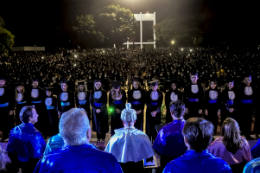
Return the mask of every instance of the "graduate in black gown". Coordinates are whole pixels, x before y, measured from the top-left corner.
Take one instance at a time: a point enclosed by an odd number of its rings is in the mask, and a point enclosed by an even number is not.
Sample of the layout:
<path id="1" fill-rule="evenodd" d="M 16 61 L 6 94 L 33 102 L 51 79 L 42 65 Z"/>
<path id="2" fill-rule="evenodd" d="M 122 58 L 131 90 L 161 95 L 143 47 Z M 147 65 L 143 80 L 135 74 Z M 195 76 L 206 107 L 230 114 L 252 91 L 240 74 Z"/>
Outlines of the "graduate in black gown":
<path id="1" fill-rule="evenodd" d="M 178 86 L 177 81 L 173 80 L 168 83 L 170 84 L 169 91 L 166 93 L 165 98 L 165 103 L 167 111 L 166 116 L 166 123 L 169 123 L 173 121 L 170 111 L 169 106 L 171 102 L 176 102 L 178 100 L 182 100 L 182 95 L 180 91 L 178 90 Z"/>
<path id="2" fill-rule="evenodd" d="M 59 93 L 57 99 L 57 109 L 59 117 L 62 116 L 63 113 L 75 107 L 74 98 L 74 94 L 70 91 L 68 89 L 68 81 L 66 79 L 62 79 L 64 80 L 61 80 L 61 86 L 62 92 Z"/>
<path id="3" fill-rule="evenodd" d="M 104 143 L 105 142 L 106 132 L 107 134 L 109 130 L 108 121 L 107 100 L 107 92 L 103 90 L 102 89 L 102 84 L 100 79 L 95 79 L 94 82 L 94 89 L 90 94 L 89 101 L 91 105 L 92 109 L 92 116 L 93 114 L 92 123 L 92 130 L 96 132 L 97 134 L 97 140 L 98 144 L 100 142 Z"/>
<path id="4" fill-rule="evenodd" d="M 198 75 L 198 73 L 194 72 L 192 72 L 190 77 L 191 81 L 192 82 L 185 86 L 184 91 L 183 102 L 185 103 L 186 111 L 185 119 L 187 119 L 191 117 L 200 117 L 202 113 L 203 105 L 203 99 L 204 95 L 202 86 L 197 82 L 199 78 Z"/>
<path id="5" fill-rule="evenodd" d="M 45 121 L 46 122 L 45 129 L 45 135 L 51 136 L 55 135 L 59 132 L 58 127 L 59 122 L 58 113 L 56 109 L 57 103 L 57 98 L 53 97 L 53 93 L 54 89 L 53 87 L 47 87 L 44 89 L 46 89 L 45 106 L 47 115 Z"/>
<path id="6" fill-rule="evenodd" d="M 89 120 L 91 117 L 90 109 L 89 96 L 90 94 L 88 90 L 87 92 L 85 85 L 85 81 L 79 81 L 78 84 L 77 89 L 75 93 L 75 99 L 77 108 L 83 108 L 87 113 Z"/>
<path id="7" fill-rule="evenodd" d="M 112 88 L 109 94 L 109 109 L 111 117 L 111 135 L 112 137 L 115 133 L 114 130 L 117 129 L 122 128 L 123 126 L 121 119 L 121 112 L 124 108 L 125 109 L 126 98 L 126 94 L 125 92 L 121 87 L 120 81 L 113 81 L 112 84 Z"/>
<path id="8" fill-rule="evenodd" d="M 3 135 L 1 140 L 2 142 L 6 139 L 8 138 L 8 134 L 11 129 L 12 127 L 13 129 L 13 121 L 14 105 L 13 92 L 11 92 L 11 89 L 6 86 L 6 78 L 2 76 L 0 76 L 0 114 L 1 112 L 0 121 L 0 131 L 2 131 Z"/>
<path id="9" fill-rule="evenodd" d="M 146 133 L 151 141 L 154 141 L 157 135 L 156 131 L 155 126 L 161 124 L 161 107 L 163 99 L 163 95 L 161 91 L 158 90 L 158 80 L 154 79 L 148 83 L 152 84 L 151 85 L 151 90 L 147 91 L 145 99 L 147 108 L 146 113 Z"/>
<path id="10" fill-rule="evenodd" d="M 45 129 L 44 124 L 45 126 L 45 119 L 47 118 L 46 115 L 44 103 L 45 95 L 45 90 L 40 87 L 39 86 L 39 80 L 37 78 L 33 78 L 35 79 L 32 79 L 32 86 L 28 92 L 28 95 L 30 92 L 29 103 L 35 106 L 36 111 L 37 111 L 39 116 L 38 121 L 35 125 L 35 126 L 39 131 L 44 133 Z"/>
<path id="11" fill-rule="evenodd" d="M 230 117 L 238 121 L 238 119 L 236 115 L 237 106 L 237 102 L 236 91 L 234 87 L 234 79 L 231 77 L 230 76 L 227 80 L 227 85 L 225 89 L 221 94 L 222 109 L 221 110 L 221 124 L 222 124 L 224 120 L 228 117 Z"/>
<path id="12" fill-rule="evenodd" d="M 29 100 L 28 96 L 29 97 L 22 82 L 16 82 L 15 85 L 15 107 L 16 105 L 15 118 L 16 126 L 20 124 L 21 124 L 21 120 L 20 119 L 19 114 L 23 106 L 30 104 L 28 101 Z"/>
<path id="13" fill-rule="evenodd" d="M 220 114 L 220 96 L 220 92 L 218 88 L 217 87 L 217 81 L 215 78 L 211 78 L 210 83 L 209 89 L 205 92 L 205 115 L 206 115 L 208 120 L 214 125 L 214 134 L 216 134 L 217 130 L 218 121 L 218 117 Z"/>
<path id="14" fill-rule="evenodd" d="M 133 89 L 128 91 L 128 103 L 131 103 L 132 107 L 136 112 L 137 118 L 135 125 L 135 128 L 142 131 L 143 129 L 143 120 L 144 114 L 143 114 L 145 102 L 145 91 L 141 88 L 140 84 L 140 80 L 137 78 L 133 78 Z"/>
<path id="15" fill-rule="evenodd" d="M 241 128 L 241 134 L 246 136 L 245 137 L 249 140 L 252 140 L 252 137 L 250 136 L 251 128 L 252 117 L 254 106 L 254 97 L 255 97 L 253 88 L 251 85 L 252 80 L 252 76 L 250 74 L 246 74 L 245 76 L 244 74 L 244 80 L 242 86 L 239 87 L 237 93 L 239 101 L 238 102 L 238 111 L 237 113 L 238 117 L 238 121 L 239 125 Z"/>

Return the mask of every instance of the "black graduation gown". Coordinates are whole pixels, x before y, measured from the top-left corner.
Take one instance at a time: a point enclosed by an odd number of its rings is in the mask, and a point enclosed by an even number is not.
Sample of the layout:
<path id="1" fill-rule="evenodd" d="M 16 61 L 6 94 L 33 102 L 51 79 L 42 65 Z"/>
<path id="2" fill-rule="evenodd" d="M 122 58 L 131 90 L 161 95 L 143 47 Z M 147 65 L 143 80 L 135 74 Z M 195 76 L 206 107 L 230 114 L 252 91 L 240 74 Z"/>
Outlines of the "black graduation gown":
<path id="1" fill-rule="evenodd" d="M 45 107 L 47 115 L 45 119 L 45 123 L 44 133 L 51 136 L 56 135 L 59 131 L 58 126 L 59 122 L 58 113 L 56 108 L 57 104 L 57 99 L 52 96 L 50 97 L 46 97 L 45 100 Z"/>
<path id="2" fill-rule="evenodd" d="M 171 89 L 166 93 L 165 98 L 165 103 L 167 111 L 166 116 L 166 123 L 169 123 L 173 121 L 170 111 L 169 104 L 174 101 L 181 100 L 182 100 L 182 95 L 180 91 L 176 88 L 174 91 Z M 172 94 L 173 93 L 175 94 Z"/>
<path id="3" fill-rule="evenodd" d="M 92 109 L 92 130 L 98 133 L 106 133 L 109 131 L 108 120 L 107 101 L 107 92 L 103 90 L 98 91 L 91 91 L 89 99 Z M 99 109 L 102 111 L 100 113 L 96 113 L 96 110 Z M 96 92 L 96 94 L 94 93 Z"/>
<path id="4" fill-rule="evenodd" d="M 216 134 L 217 131 L 218 119 L 217 113 L 220 108 L 220 92 L 217 88 L 213 89 L 209 88 L 205 93 L 205 109 L 209 110 L 208 111 L 208 114 L 207 119 L 211 122 L 213 123 L 214 127 L 214 133 Z"/>
<path id="5" fill-rule="evenodd" d="M 186 108 L 188 108 L 189 113 L 187 114 L 189 115 L 185 115 L 185 119 L 187 119 L 191 117 L 199 117 L 198 111 L 199 109 L 203 109 L 203 98 L 204 92 L 203 94 L 203 89 L 200 84 L 195 84 L 198 85 L 198 91 L 196 94 L 196 90 L 192 91 L 192 83 L 189 83 L 189 84 L 185 86 L 184 91 L 184 95 L 183 100 L 185 104 Z"/>
<path id="6" fill-rule="evenodd" d="M 35 90 L 38 90 L 38 94 L 36 94 L 33 92 L 34 90 L 33 88 L 30 89 L 28 94 L 30 94 L 29 100 L 28 100 L 31 105 L 34 105 L 38 115 L 39 115 L 38 120 L 38 121 L 35 125 L 35 126 L 39 131 L 43 132 L 44 130 L 45 121 L 46 117 L 46 112 L 44 104 L 45 96 L 45 92 L 42 88 L 38 87 Z"/>
<path id="7" fill-rule="evenodd" d="M 77 90 L 75 94 L 75 99 L 77 108 L 83 108 L 87 113 L 89 120 L 91 117 L 90 108 L 89 97 L 90 93 L 89 95 L 89 91 L 85 91 L 79 94 L 79 93 Z"/>
<path id="8" fill-rule="evenodd" d="M 155 100 L 152 100 L 151 95 L 152 90 L 151 90 L 147 92 L 146 95 L 145 99 L 147 108 L 146 113 L 146 133 L 149 137 L 150 139 L 152 136 L 152 140 L 155 140 L 155 138 L 157 135 L 156 131 L 155 126 L 161 124 L 161 107 L 163 99 L 163 95 L 162 92 L 157 90 L 158 94 L 158 98 L 152 98 Z M 154 112 L 152 111 L 157 111 L 156 116 L 154 117 L 152 117 L 151 112 Z"/>
<path id="9" fill-rule="evenodd" d="M 21 94 L 21 97 L 19 97 L 15 98 L 16 112 L 15 110 L 16 117 L 15 115 L 16 126 L 22 123 L 21 122 L 19 115 L 22 108 L 26 105 L 31 105 L 28 100 L 29 100 L 29 94 L 27 92 L 23 92 L 25 93 L 16 94 L 19 96 Z"/>
<path id="10" fill-rule="evenodd" d="M 111 93 L 110 91 L 109 96 L 109 109 L 111 109 L 112 110 L 110 114 L 111 116 L 111 136 L 115 134 L 114 130 L 117 129 L 122 128 L 123 126 L 121 118 L 121 113 L 117 113 L 116 110 L 117 109 L 121 110 L 121 112 L 124 108 L 125 110 L 126 98 L 126 94 L 124 90 L 121 90 L 122 94 L 122 98 L 119 100 L 113 100 Z"/>
<path id="11" fill-rule="evenodd" d="M 246 88 L 247 87 L 244 83 L 242 86 L 238 88 L 238 93 L 237 91 L 238 99 L 238 110 L 237 108 L 238 122 L 240 126 L 241 132 L 241 133 L 247 136 L 250 135 L 251 129 L 252 116 L 254 107 L 254 90 L 252 86 L 250 86 L 252 93 L 247 93 Z"/>
<path id="12" fill-rule="evenodd" d="M 143 114 L 145 102 L 145 91 L 140 88 L 138 89 L 133 89 L 129 91 L 128 92 L 128 103 L 131 103 L 131 108 L 137 111 L 142 110 L 140 114 L 137 114 L 137 119 L 135 124 L 135 128 L 136 128 L 142 131 L 143 129 Z"/>
<path id="13" fill-rule="evenodd" d="M 62 92 L 58 94 L 57 101 L 57 112 L 58 110 L 61 114 L 59 115 L 61 115 L 65 112 L 71 109 L 71 108 L 75 108 L 74 98 L 74 94 L 70 91 L 66 91 L 68 92 Z"/>
<path id="14" fill-rule="evenodd" d="M 9 111 L 12 110 L 14 110 L 14 96 L 10 89 L 5 86 L 1 88 L 0 89 L 0 115 L 1 113 L 0 120 L 0 131 L 1 131 L 5 134 L 3 135 L 7 135 L 8 133 L 14 125 L 13 120 L 13 115 L 9 115 Z"/>
<path id="15" fill-rule="evenodd" d="M 230 117 L 238 121 L 236 114 L 237 104 L 236 90 L 235 91 L 233 87 L 230 91 L 226 86 L 226 88 L 221 94 L 221 103 L 222 101 L 221 109 L 221 124 L 222 124 L 224 120 L 228 117 Z M 233 108 L 234 110 L 231 114 L 229 111 L 229 108 Z"/>

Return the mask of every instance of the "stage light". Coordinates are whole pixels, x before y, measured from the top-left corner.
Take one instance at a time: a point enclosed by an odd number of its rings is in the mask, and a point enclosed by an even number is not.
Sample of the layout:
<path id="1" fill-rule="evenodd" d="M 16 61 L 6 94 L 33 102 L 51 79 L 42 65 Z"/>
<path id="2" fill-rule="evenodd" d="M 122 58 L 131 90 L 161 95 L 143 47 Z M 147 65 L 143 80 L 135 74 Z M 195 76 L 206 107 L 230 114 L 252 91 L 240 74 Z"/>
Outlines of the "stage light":
<path id="1" fill-rule="evenodd" d="M 41 58 L 44 59 L 44 57 Z"/>
<path id="2" fill-rule="evenodd" d="M 182 51 L 185 49 L 181 48 L 181 52 Z"/>
<path id="3" fill-rule="evenodd" d="M 172 55 L 170 52 L 170 57 Z"/>
<path id="4" fill-rule="evenodd" d="M 113 108 L 109 108 L 109 113 L 112 113 L 113 112 Z"/>
<path id="5" fill-rule="evenodd" d="M 173 40 L 172 39 L 171 44 L 175 44 L 175 41 Z"/>
<path id="6" fill-rule="evenodd" d="M 76 67 L 76 63 L 75 62 L 74 67 Z"/>
<path id="7" fill-rule="evenodd" d="M 192 52 L 192 49 L 190 49 L 190 52 Z"/>
<path id="8" fill-rule="evenodd" d="M 75 59 L 77 56 L 78 55 L 74 55 Z"/>

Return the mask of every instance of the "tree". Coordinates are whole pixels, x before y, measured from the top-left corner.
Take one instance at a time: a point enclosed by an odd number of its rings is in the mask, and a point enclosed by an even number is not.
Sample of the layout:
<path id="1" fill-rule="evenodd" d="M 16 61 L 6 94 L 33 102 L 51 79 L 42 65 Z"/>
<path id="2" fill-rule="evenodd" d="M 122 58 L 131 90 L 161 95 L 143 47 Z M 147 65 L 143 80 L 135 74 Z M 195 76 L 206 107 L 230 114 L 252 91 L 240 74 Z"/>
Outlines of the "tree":
<path id="1" fill-rule="evenodd" d="M 135 32 L 134 27 L 138 25 L 137 24 L 136 20 L 133 18 L 133 14 L 130 9 L 128 9 L 119 5 L 111 4 L 113 5 L 106 6 L 99 15 L 100 17 L 98 23 L 99 21 L 99 27 L 102 32 L 106 37 L 112 43 L 120 44 L 121 43 L 129 37 L 135 35 Z"/>
<path id="2" fill-rule="evenodd" d="M 79 16 L 76 16 L 76 21 L 74 25 L 72 28 L 75 32 L 75 34 L 77 41 L 79 44 L 83 44 L 83 46 L 87 44 L 88 45 L 92 45 L 92 47 L 94 43 L 100 42 L 104 42 L 104 36 L 101 32 L 96 30 L 96 28 L 94 18 L 92 15 L 83 15 Z"/>
<path id="3" fill-rule="evenodd" d="M 185 45 L 185 46 L 193 44 L 197 45 L 201 43 L 203 41 L 203 37 L 202 36 L 201 31 L 198 26 L 198 20 L 192 19 L 171 19 L 167 18 L 169 19 L 165 19 L 161 22 L 156 24 L 153 28 L 155 29 L 156 35 L 156 41 L 162 46 L 168 46 L 170 45 L 172 40 L 174 40 L 176 44 L 181 45 Z"/>
<path id="4" fill-rule="evenodd" d="M 14 36 L 11 32 L 4 28 L 5 24 L 3 19 L 0 16 L 0 54 L 6 53 L 8 54 L 11 50 L 14 44 Z"/>

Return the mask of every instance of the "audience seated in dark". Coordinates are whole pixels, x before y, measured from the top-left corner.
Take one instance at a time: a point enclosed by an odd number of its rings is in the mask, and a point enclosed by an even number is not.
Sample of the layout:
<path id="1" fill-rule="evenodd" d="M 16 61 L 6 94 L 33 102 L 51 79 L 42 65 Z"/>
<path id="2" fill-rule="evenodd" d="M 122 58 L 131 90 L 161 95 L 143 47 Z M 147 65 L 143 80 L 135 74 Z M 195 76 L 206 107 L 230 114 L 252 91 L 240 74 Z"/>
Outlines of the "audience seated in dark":
<path id="1" fill-rule="evenodd" d="M 182 130 L 186 121 L 182 118 L 185 112 L 185 104 L 180 101 L 177 101 L 175 102 L 170 103 L 169 107 L 170 111 L 173 121 L 164 126 L 159 132 L 154 142 L 153 147 L 156 151 L 161 157 L 161 165 L 158 171 L 163 170 L 167 164 L 167 163 L 176 158 L 184 154 L 187 150 L 187 148 L 184 142 L 184 138 L 182 134 Z"/>
<path id="2" fill-rule="evenodd" d="M 247 140 L 240 136 L 240 132 L 238 123 L 232 118 L 226 118 L 223 123 L 222 128 L 222 137 L 217 138 L 208 148 L 208 151 L 214 155 L 222 159 L 228 163 L 231 167 L 234 173 L 235 172 L 242 172 L 243 168 L 247 162 L 251 161 L 251 158 L 250 147 L 247 141 Z M 239 169 L 241 170 L 236 170 Z"/>
<path id="3" fill-rule="evenodd" d="M 35 106 L 24 106 L 21 111 L 19 115 L 20 119 L 22 123 L 11 130 L 9 138 L 9 140 L 7 148 L 8 156 L 10 157 L 12 164 L 12 172 L 18 172 L 19 168 L 21 168 L 23 172 L 28 173 L 32 173 L 37 163 L 42 156 L 46 146 L 46 144 L 42 136 L 39 132 L 34 126 L 34 125 L 38 120 L 38 115 L 34 107 Z"/>
<path id="4" fill-rule="evenodd" d="M 243 170 L 243 173 L 259 173 L 260 171 L 260 158 L 257 158 L 252 160 L 246 164 Z"/>
<path id="5" fill-rule="evenodd" d="M 99 172 L 118 173 L 122 173 L 120 165 L 112 154 L 107 153 L 99 151 L 91 144 L 89 143 L 91 136 L 91 131 L 89 121 L 86 113 L 84 109 L 77 108 L 73 108 L 62 115 L 60 120 L 59 127 L 60 134 L 66 144 L 59 150 L 54 151 L 49 154 L 44 156 L 39 162 L 36 167 L 35 173 L 50 172 L 61 172 L 65 173 L 70 172 L 93 173 Z"/>
<path id="6" fill-rule="evenodd" d="M 1 147 L 0 145 L 0 173 L 5 173 L 6 172 L 5 165 L 6 167 L 6 162 L 4 156 L 4 151 Z"/>
<path id="7" fill-rule="evenodd" d="M 132 104 L 128 103 L 126 105 L 126 109 L 123 110 L 121 114 L 121 118 L 124 126 L 124 128 L 122 128 L 115 130 L 115 135 L 112 136 L 105 150 L 106 151 L 112 154 L 116 157 L 117 161 L 120 162 L 122 168 L 124 172 L 125 173 L 142 172 L 144 171 L 143 164 L 143 159 L 149 159 L 154 156 L 154 152 L 152 148 L 152 145 L 147 135 L 143 132 L 139 130 L 134 127 L 134 123 L 136 122 L 137 117 L 136 112 L 135 110 L 130 108 Z"/>
<path id="8" fill-rule="evenodd" d="M 46 155 L 54 151 L 61 149 L 64 145 L 65 144 L 63 139 L 60 134 L 59 132 L 57 135 L 53 136 L 49 139 L 47 144 L 46 147 L 44 154 L 45 155 Z"/>
<path id="9" fill-rule="evenodd" d="M 252 147 L 251 152 L 252 156 L 255 158 L 256 158 L 260 157 L 260 139 L 258 139 L 257 143 Z"/>
<path id="10" fill-rule="evenodd" d="M 227 163 L 221 159 L 210 154 L 207 150 L 207 148 L 212 140 L 214 129 L 213 124 L 210 122 L 201 118 L 191 118 L 186 121 L 183 130 L 183 134 L 185 143 L 188 149 L 185 154 L 179 157 L 168 163 L 163 172 L 166 173 L 170 172 L 179 173 L 232 173 L 231 169 Z"/>

